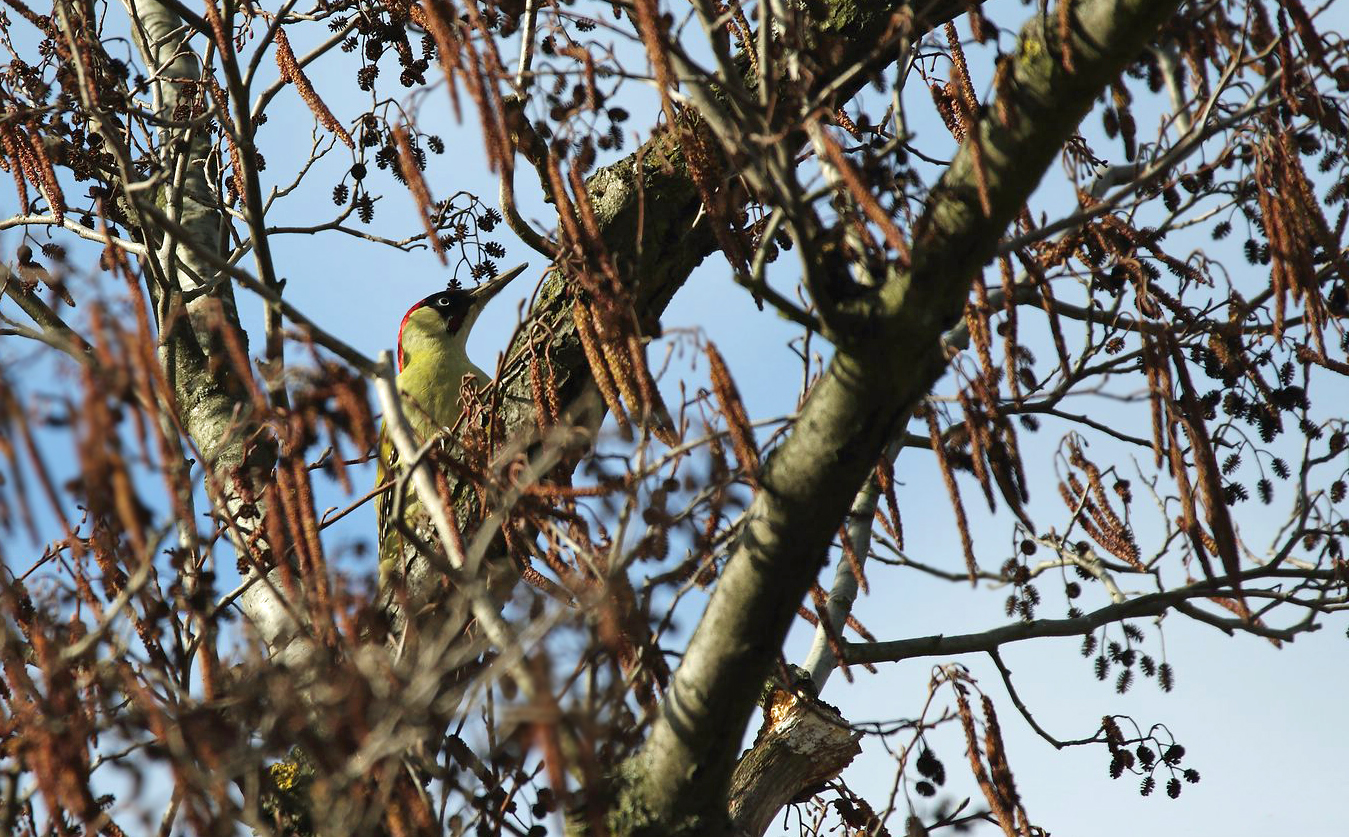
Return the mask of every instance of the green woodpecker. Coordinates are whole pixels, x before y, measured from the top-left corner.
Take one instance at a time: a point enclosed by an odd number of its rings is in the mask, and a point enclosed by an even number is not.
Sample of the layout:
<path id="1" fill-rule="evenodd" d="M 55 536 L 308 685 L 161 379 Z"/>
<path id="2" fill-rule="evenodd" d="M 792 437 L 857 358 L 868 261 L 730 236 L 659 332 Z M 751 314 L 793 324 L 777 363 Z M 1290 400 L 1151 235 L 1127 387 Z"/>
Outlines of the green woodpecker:
<path id="1" fill-rule="evenodd" d="M 465 347 L 469 331 L 489 300 L 526 268 L 524 264 L 507 271 L 470 290 L 452 288 L 435 293 L 414 304 L 403 317 L 398 336 L 397 353 L 399 372 L 395 382 L 404 402 L 404 411 L 420 444 L 442 430 L 454 429 L 462 410 L 460 395 L 464 375 L 473 375 L 481 387 L 493 379 L 470 361 Z M 392 489 L 382 495 L 378 505 L 380 587 L 405 556 L 404 539 L 392 519 L 395 503 Z M 379 442 L 379 460 L 376 485 L 382 485 L 396 475 L 398 454 L 387 433 L 381 432 Z M 421 511 L 415 492 L 409 490 L 404 498 L 402 518 L 415 526 Z"/>

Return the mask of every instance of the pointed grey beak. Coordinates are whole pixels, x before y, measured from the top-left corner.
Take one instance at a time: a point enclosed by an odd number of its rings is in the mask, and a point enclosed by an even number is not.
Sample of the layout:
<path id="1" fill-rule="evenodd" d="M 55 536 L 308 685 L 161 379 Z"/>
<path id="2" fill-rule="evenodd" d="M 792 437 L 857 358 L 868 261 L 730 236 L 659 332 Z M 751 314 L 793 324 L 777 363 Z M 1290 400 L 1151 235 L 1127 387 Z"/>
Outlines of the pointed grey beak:
<path id="1" fill-rule="evenodd" d="M 515 278 L 527 269 L 528 264 L 521 264 L 498 274 L 470 291 L 474 305 L 480 307 L 493 297 Z"/>

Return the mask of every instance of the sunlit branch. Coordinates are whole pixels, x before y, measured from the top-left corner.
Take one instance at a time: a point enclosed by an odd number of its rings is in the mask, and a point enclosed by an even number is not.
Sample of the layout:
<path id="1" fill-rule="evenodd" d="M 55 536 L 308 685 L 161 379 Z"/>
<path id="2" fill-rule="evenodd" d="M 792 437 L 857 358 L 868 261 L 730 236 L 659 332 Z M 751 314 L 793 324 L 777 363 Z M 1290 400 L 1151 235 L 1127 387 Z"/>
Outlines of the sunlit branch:
<path id="1" fill-rule="evenodd" d="M 67 214 L 61 224 L 61 228 L 74 233 L 82 239 L 106 245 L 111 244 L 134 255 L 141 256 L 146 255 L 146 248 L 143 244 L 119 237 L 108 235 L 98 230 L 90 228 L 78 223 Z M 18 227 L 39 226 L 52 226 L 56 224 L 56 218 L 50 214 L 42 215 L 18 215 L 0 220 L 0 230 Z"/>
<path id="2" fill-rule="evenodd" d="M 978 633 L 949 636 L 939 635 L 911 639 L 865 643 L 848 643 L 845 647 L 847 660 L 852 663 L 896 662 L 912 658 L 986 652 L 1004 645 L 1036 638 L 1078 636 L 1088 633 L 1098 627 L 1130 618 L 1160 615 L 1192 599 L 1232 594 L 1224 579 L 1198 581 L 1173 590 L 1144 594 L 1120 603 L 1110 605 L 1075 618 L 1053 620 L 1043 619 L 1016 623 Z M 1258 569 L 1239 574 L 1242 583 L 1279 578 L 1313 578 L 1325 582 L 1333 577 L 1330 571 L 1287 571 Z M 1230 628 L 1290 642 L 1299 634 L 1316 630 L 1316 625 L 1303 623 L 1284 629 L 1261 628 L 1243 623 L 1231 624 L 1224 622 Z M 1278 592 L 1254 591 L 1244 587 L 1247 595 L 1253 597 L 1278 597 Z"/>

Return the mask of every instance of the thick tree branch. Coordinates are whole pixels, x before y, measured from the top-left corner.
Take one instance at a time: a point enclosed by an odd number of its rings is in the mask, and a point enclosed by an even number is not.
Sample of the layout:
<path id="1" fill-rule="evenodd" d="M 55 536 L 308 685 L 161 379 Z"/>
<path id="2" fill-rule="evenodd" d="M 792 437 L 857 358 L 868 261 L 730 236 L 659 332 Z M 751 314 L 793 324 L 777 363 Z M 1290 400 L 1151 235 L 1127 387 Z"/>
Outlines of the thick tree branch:
<path id="1" fill-rule="evenodd" d="M 637 758 L 624 809 L 640 824 L 634 833 L 669 833 L 685 828 L 714 832 L 726 828 L 724 796 L 738 741 L 802 597 L 814 579 L 847 505 L 898 425 L 945 369 L 946 359 L 939 337 L 955 322 L 968 295 L 971 278 L 993 254 L 1001 232 L 1028 197 L 1101 88 L 1123 69 L 1178 4 L 1173 0 L 1094 0 L 1074 6 L 1071 49 L 1076 72 L 1065 72 L 1055 28 L 1036 18 L 1022 34 L 1006 108 L 1015 116 L 1007 126 L 990 117 L 979 125 L 977 155 L 966 143 L 939 184 L 915 229 L 912 268 L 889 275 L 872 306 L 872 326 L 840 349 L 809 398 L 792 433 L 767 463 L 744 529 L 681 664 L 648 741 Z M 980 182 L 991 214 L 981 211 Z"/>

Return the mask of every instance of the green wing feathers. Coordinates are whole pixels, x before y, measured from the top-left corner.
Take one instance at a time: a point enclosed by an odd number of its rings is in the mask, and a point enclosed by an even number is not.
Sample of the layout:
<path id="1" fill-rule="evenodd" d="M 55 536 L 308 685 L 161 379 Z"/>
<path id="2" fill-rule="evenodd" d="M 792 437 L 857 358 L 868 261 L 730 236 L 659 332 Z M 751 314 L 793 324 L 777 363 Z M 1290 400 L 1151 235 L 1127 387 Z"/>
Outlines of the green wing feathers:
<path id="1" fill-rule="evenodd" d="M 384 590 L 404 551 L 404 538 L 395 523 L 393 517 L 397 502 L 395 485 L 389 485 L 377 499 L 378 555 L 379 590 Z M 395 481 L 400 473 L 398 452 L 385 427 L 381 425 L 378 441 L 378 462 L 375 484 L 377 488 Z M 405 520 L 415 520 L 420 505 L 414 492 L 408 492 L 403 501 L 402 515 Z"/>

